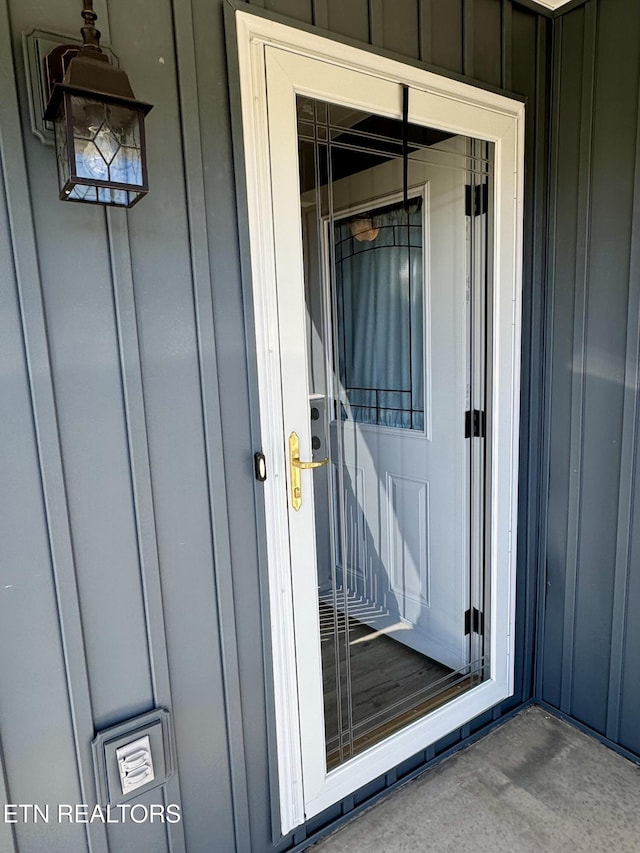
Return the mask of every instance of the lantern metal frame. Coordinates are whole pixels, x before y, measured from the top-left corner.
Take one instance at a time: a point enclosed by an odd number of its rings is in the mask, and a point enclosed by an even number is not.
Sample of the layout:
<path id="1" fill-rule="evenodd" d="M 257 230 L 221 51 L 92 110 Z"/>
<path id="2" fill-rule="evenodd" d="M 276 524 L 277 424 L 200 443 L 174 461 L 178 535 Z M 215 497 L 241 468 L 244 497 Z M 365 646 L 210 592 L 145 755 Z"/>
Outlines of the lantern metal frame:
<path id="1" fill-rule="evenodd" d="M 57 123 L 60 109 L 64 110 L 64 137 L 66 144 L 66 164 L 69 174 L 59 194 L 61 200 L 108 206 L 132 207 L 149 191 L 146 157 L 146 142 L 144 118 L 152 108 L 151 104 L 136 99 L 126 74 L 123 70 L 113 65 L 100 46 L 100 33 L 95 26 L 97 16 L 92 7 L 92 0 L 83 0 L 84 6 L 82 14 L 85 24 L 81 29 L 84 45 L 59 45 L 45 57 L 46 78 L 49 91 L 49 100 L 44 113 L 44 120 Z M 141 183 L 134 184 L 77 175 L 73 126 L 72 101 L 73 96 L 93 101 L 98 104 L 122 107 L 137 113 L 141 174 Z M 72 193 L 76 186 L 93 187 L 127 193 L 128 203 L 100 200 L 98 191 L 95 198 L 73 198 Z M 56 152 L 60 161 L 59 140 L 56 132 Z"/>

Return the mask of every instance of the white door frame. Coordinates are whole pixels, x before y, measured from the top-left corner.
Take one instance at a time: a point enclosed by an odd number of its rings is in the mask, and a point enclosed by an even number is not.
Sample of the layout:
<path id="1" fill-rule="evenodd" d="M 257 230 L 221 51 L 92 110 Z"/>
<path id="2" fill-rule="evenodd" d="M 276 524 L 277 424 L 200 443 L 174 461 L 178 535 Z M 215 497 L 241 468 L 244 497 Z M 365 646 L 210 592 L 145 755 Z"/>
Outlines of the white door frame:
<path id="1" fill-rule="evenodd" d="M 270 470 L 264 488 L 281 830 L 285 833 L 513 694 L 513 683 L 520 360 L 523 177 L 524 169 L 524 104 L 384 57 L 241 11 L 236 11 L 238 47 L 262 446 Z M 401 117 L 401 96 L 389 98 L 389 84 L 409 84 L 414 114 L 429 116 L 429 125 L 495 143 L 493 279 L 493 336 L 489 357 L 492 380 L 490 407 L 490 492 L 487 504 L 490 576 L 489 679 L 328 773 L 316 743 L 323 742 L 321 703 L 312 717 L 300 714 L 299 695 L 317 689 L 317 677 L 309 676 L 305 652 L 316 667 L 321 664 L 312 643 L 304 653 L 300 646 L 308 642 L 299 627 L 316 623 L 315 602 L 305 604 L 305 613 L 295 613 L 291 553 L 300 534 L 290 528 L 287 497 L 287 468 L 281 375 L 281 353 L 286 357 L 287 340 L 279 326 L 276 278 L 276 248 L 283 223 L 274 221 L 267 105 L 267 52 L 279 65 L 276 95 L 270 90 L 272 117 L 275 103 L 282 118 L 282 138 L 278 140 L 279 156 L 290 158 L 291 166 L 288 182 L 277 185 L 277 193 L 293 195 L 293 211 L 297 206 L 297 222 L 287 236 L 287 267 L 299 277 L 301 301 L 303 288 L 297 164 L 295 95 L 299 93 L 340 102 L 333 91 L 326 96 L 326 80 L 337 68 L 374 77 L 387 94 L 382 114 Z M 357 94 L 350 90 L 342 97 L 343 103 L 357 105 Z M 311 452 L 302 435 L 302 454 Z M 321 76 L 316 73 L 317 62 L 325 63 Z"/>

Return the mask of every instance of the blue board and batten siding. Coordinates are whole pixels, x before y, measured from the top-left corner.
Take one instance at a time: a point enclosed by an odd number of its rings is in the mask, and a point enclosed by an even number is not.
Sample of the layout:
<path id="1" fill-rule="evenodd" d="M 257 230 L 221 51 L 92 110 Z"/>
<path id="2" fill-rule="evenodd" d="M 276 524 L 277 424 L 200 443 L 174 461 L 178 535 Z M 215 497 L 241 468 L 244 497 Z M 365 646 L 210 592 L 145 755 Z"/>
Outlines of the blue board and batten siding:
<path id="1" fill-rule="evenodd" d="M 549 447 L 548 500 L 544 622 L 538 658 L 539 695 L 547 702 L 629 751 L 640 754 L 640 628 L 635 614 L 640 610 L 640 529 L 638 525 L 638 415 L 640 314 L 640 108 L 640 4 L 631 0 L 590 0 L 556 20 L 551 160 L 550 303 L 548 338 L 548 384 L 550 395 L 546 426 Z"/>
<path id="2" fill-rule="evenodd" d="M 138 96 L 155 104 L 148 121 L 151 194 L 128 214 L 57 202 L 54 156 L 30 131 L 21 37 L 32 28 L 76 34 L 80 17 L 77 0 L 0 0 L 0 363 L 2 367 L 0 552 L 0 798 L 23 803 L 91 803 L 95 797 L 90 743 L 95 731 L 158 705 L 172 709 L 178 769 L 164 796 L 183 808 L 180 825 L 0 823 L 1 853 L 51 851 L 285 851 L 532 698 L 535 684 L 540 697 L 628 749 L 640 753 L 640 635 L 631 618 L 640 596 L 636 502 L 640 190 L 637 145 L 640 9 L 634 0 L 591 0 L 555 20 L 516 0 L 268 0 L 247 6 L 527 98 L 523 330 L 516 690 L 514 697 L 284 840 L 273 839 L 268 647 L 260 520 L 251 465 L 257 416 L 249 310 L 242 281 L 243 201 L 236 202 L 228 80 L 222 0 L 109 0 L 108 34 Z M 156 790 L 144 802 L 162 802 Z"/>

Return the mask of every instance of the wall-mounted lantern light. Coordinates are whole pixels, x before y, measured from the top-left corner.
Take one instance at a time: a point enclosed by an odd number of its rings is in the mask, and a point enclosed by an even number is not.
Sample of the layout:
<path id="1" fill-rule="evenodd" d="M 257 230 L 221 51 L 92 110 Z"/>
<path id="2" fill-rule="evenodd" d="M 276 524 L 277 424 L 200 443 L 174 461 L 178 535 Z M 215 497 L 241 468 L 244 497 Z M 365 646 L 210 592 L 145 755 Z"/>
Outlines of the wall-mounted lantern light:
<path id="1" fill-rule="evenodd" d="M 51 51 L 45 58 L 46 71 L 50 95 L 44 118 L 54 123 L 60 194 L 62 200 L 130 207 L 148 192 L 144 126 L 144 118 L 152 106 L 136 100 L 125 72 L 113 65 L 100 46 L 100 33 L 95 26 L 97 17 L 91 0 L 84 0 L 82 46 L 62 45 Z"/>

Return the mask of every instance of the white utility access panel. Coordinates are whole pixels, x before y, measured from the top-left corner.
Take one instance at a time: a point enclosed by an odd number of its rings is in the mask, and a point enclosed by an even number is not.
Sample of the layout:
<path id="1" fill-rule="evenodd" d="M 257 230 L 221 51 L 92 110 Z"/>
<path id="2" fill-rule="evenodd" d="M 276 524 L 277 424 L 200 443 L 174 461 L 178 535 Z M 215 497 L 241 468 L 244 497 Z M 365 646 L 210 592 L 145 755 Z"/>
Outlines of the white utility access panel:
<path id="1" fill-rule="evenodd" d="M 154 773 L 149 736 L 148 735 L 116 749 L 116 755 L 121 785 L 122 793 L 126 794 L 154 780 Z"/>

